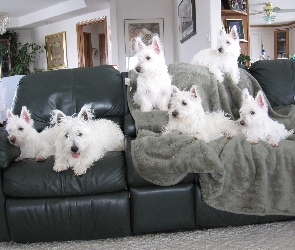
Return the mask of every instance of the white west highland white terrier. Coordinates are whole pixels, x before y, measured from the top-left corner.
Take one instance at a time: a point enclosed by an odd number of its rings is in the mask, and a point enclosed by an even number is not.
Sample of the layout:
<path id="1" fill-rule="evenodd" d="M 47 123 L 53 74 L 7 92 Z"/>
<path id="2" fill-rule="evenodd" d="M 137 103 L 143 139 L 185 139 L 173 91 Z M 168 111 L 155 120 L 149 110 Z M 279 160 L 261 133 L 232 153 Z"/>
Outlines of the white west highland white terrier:
<path id="1" fill-rule="evenodd" d="M 255 99 L 249 94 L 248 89 L 244 89 L 242 93 L 242 104 L 240 110 L 240 117 L 239 122 L 242 127 L 242 133 L 244 133 L 246 137 L 246 140 L 253 144 L 257 144 L 259 140 L 266 141 L 273 146 L 277 146 L 281 140 L 286 138 L 294 132 L 293 130 L 288 131 L 283 124 L 273 120 L 268 116 L 268 106 L 264 95 L 262 90 L 258 91 Z"/>
<path id="2" fill-rule="evenodd" d="M 164 129 L 164 133 L 175 130 L 192 135 L 196 139 L 201 139 L 208 142 L 224 137 L 229 139 L 238 134 L 239 130 L 239 125 L 235 122 L 231 120 L 225 115 L 223 111 L 213 112 L 205 112 L 201 103 L 201 99 L 199 94 L 195 85 L 193 85 L 189 91 L 181 91 L 175 86 L 173 86 L 173 94 L 171 100 L 171 105 L 168 113 L 169 115 L 169 121 Z"/>
<path id="3" fill-rule="evenodd" d="M 8 139 L 10 143 L 20 148 L 21 154 L 16 160 L 17 161 L 22 160 L 26 158 L 36 158 L 36 161 L 43 161 L 50 156 L 54 154 L 54 143 L 53 139 L 54 137 L 56 127 L 49 127 L 45 128 L 42 132 L 38 133 L 34 127 L 34 122 L 29 111 L 26 106 L 23 106 L 21 112 L 20 116 L 14 115 L 9 108 L 6 112 L 8 119 L 6 129 L 8 133 Z"/>
<path id="4" fill-rule="evenodd" d="M 194 55 L 193 60 L 192 58 L 191 64 L 204 66 L 208 68 L 216 77 L 217 81 L 221 83 L 224 81 L 224 77 L 226 73 L 230 75 L 233 81 L 238 84 L 240 77 L 240 73 L 238 65 L 238 58 L 241 52 L 240 51 L 241 49 L 239 43 L 239 37 L 236 25 L 234 25 L 228 35 L 223 29 L 220 30 L 220 34 L 218 40 L 217 49 L 211 49 L 211 48 L 203 50 Z"/>
<path id="5" fill-rule="evenodd" d="M 94 115 L 92 113 L 89 105 L 84 105 L 76 118 L 67 116 L 60 111 L 55 112 L 56 116 L 59 121 L 58 125 L 59 129 L 56 144 L 55 163 L 53 169 L 58 172 L 66 170 L 69 168 L 73 168 L 75 175 L 80 175 L 85 174 L 88 168 L 90 168 L 93 163 L 103 157 L 107 151 L 124 151 L 124 136 L 118 124 L 106 119 L 93 120 Z"/>
<path id="6" fill-rule="evenodd" d="M 171 80 L 172 78 L 168 71 L 165 61 L 163 49 L 162 45 L 158 36 L 154 36 L 151 45 L 147 46 L 142 42 L 141 38 L 137 37 L 136 39 L 135 46 L 137 52 L 136 56 L 138 57 L 138 63 L 135 69 L 138 73 L 137 84 L 137 89 L 135 93 L 133 98 L 135 103 L 138 104 L 143 112 L 150 112 L 153 108 L 157 108 L 164 111 L 168 110 L 168 106 L 171 94 Z"/>

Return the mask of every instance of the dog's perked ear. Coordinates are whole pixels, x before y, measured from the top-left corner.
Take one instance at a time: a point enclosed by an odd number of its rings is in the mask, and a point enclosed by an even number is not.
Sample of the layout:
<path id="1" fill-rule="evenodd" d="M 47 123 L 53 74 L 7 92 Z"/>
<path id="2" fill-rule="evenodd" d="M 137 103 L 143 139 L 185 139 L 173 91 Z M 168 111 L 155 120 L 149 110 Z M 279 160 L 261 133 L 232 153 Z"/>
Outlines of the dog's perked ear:
<path id="1" fill-rule="evenodd" d="M 244 88 L 242 92 L 242 100 L 244 101 L 248 101 L 253 100 L 253 98 L 249 93 L 248 89 L 246 88 Z"/>
<path id="2" fill-rule="evenodd" d="M 22 108 L 21 112 L 20 117 L 26 121 L 28 123 L 32 122 L 31 121 L 31 116 L 29 111 L 28 111 L 26 106 L 22 106 Z"/>
<path id="3" fill-rule="evenodd" d="M 94 111 L 92 109 L 90 104 L 85 104 L 81 109 L 79 113 L 78 114 L 78 118 L 83 120 L 86 121 L 94 119 L 94 115 L 93 113 Z"/>
<path id="4" fill-rule="evenodd" d="M 198 96 L 198 90 L 196 85 L 192 85 L 192 86 L 190 90 L 191 96 L 195 98 L 199 97 Z"/>
<path id="5" fill-rule="evenodd" d="M 237 26 L 235 24 L 231 29 L 230 33 L 233 38 L 235 39 L 239 39 L 239 35 L 237 30 Z"/>
<path id="6" fill-rule="evenodd" d="M 142 37 L 136 37 L 135 40 L 135 52 L 138 53 L 144 48 L 146 47 L 141 38 Z"/>
<path id="7" fill-rule="evenodd" d="M 267 106 L 267 105 L 264 98 L 263 93 L 261 90 L 259 90 L 255 98 L 255 100 L 259 107 L 264 108 Z"/>
<path id="8" fill-rule="evenodd" d="M 172 93 L 175 94 L 179 93 L 181 91 L 174 85 L 171 86 L 172 90 Z"/>
<path id="9" fill-rule="evenodd" d="M 7 109 L 6 112 L 7 118 L 9 119 L 13 117 L 14 116 L 10 109 Z"/>
<path id="10" fill-rule="evenodd" d="M 158 36 L 156 35 L 154 36 L 153 37 L 152 42 L 152 46 L 153 48 L 156 53 L 156 54 L 161 55 L 163 55 L 163 48 L 160 40 Z"/>
<path id="11" fill-rule="evenodd" d="M 62 111 L 58 110 L 53 110 L 52 113 L 50 121 L 50 123 L 53 127 L 56 124 L 60 124 L 61 122 L 66 116 Z"/>
<path id="12" fill-rule="evenodd" d="M 225 35 L 226 33 L 226 32 L 222 27 L 220 30 L 220 35 Z"/>

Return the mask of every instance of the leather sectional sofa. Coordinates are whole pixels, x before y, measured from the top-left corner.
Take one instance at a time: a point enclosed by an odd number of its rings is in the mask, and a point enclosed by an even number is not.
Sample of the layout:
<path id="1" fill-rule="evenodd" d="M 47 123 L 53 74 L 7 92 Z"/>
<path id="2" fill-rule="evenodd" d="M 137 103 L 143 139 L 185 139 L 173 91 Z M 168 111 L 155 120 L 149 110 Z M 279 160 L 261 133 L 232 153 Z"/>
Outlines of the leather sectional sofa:
<path id="1" fill-rule="evenodd" d="M 109 65 L 90 68 L 64 69 L 54 71 L 38 73 L 26 76 L 21 79 L 17 91 L 12 113 L 19 114 L 23 105 L 27 106 L 31 113 L 34 120 L 36 129 L 40 131 L 49 124 L 51 110 L 56 109 L 62 110 L 66 115 L 72 115 L 78 112 L 85 103 L 90 103 L 94 109 L 96 118 L 107 118 L 119 123 L 126 136 L 126 147 L 125 152 L 108 152 L 103 159 L 96 162 L 84 175 L 75 176 L 71 169 L 58 173 L 53 170 L 54 157 L 49 158 L 43 162 L 37 162 L 33 159 L 27 159 L 17 162 L 13 161 L 19 154 L 19 149 L 9 144 L 6 130 L 0 127 L 0 241 L 30 242 L 79 240 L 89 240 L 177 230 L 188 230 L 213 227 L 235 226 L 284 220 L 294 218 L 290 216 L 267 215 L 263 216 L 235 214 L 215 209 L 203 202 L 198 175 L 191 173 L 176 185 L 168 186 L 158 186 L 144 179 L 138 174 L 133 165 L 131 153 L 131 142 L 136 136 L 135 124 L 128 108 L 124 79 L 128 77 L 128 73 L 121 73 Z M 252 67 L 252 74 L 261 82 L 266 67 L 278 67 L 274 65 L 258 65 Z M 272 88 L 281 88 L 281 86 L 272 86 Z"/>

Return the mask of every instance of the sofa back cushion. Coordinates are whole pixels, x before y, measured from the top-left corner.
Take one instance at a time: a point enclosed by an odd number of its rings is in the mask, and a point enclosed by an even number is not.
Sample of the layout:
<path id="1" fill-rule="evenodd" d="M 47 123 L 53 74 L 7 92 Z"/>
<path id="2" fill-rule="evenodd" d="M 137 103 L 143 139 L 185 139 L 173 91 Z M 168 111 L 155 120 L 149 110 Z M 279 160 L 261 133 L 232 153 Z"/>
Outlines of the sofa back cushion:
<path id="1" fill-rule="evenodd" d="M 278 59 L 276 60 L 261 60 L 254 63 L 250 68 L 250 72 L 259 83 L 267 97 L 272 107 L 283 106 L 294 104 L 295 87 L 294 89 L 295 81 L 295 60 L 288 60 Z"/>
<path id="2" fill-rule="evenodd" d="M 115 121 L 120 124 L 125 111 L 126 105 L 123 86 L 120 72 L 109 65 L 104 65 L 100 66 L 85 68 L 63 69 L 32 74 L 24 77 L 20 80 L 16 93 L 13 106 L 13 113 L 19 115 L 21 110 L 22 106 L 27 106 L 33 118 L 36 129 L 40 130 L 49 125 L 52 110 L 59 109 L 67 115 L 72 115 L 78 113 L 84 104 L 90 104 L 94 110 L 96 118 L 107 118 Z"/>

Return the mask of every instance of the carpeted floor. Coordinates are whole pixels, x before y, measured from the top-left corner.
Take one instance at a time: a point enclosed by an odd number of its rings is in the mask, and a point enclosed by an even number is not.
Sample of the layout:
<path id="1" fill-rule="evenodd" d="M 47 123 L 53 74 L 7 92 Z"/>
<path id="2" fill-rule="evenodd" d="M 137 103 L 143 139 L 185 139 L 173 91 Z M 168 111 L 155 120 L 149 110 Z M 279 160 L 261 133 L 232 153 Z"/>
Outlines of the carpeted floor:
<path id="1" fill-rule="evenodd" d="M 19 244 L 11 242 L 7 243 L 0 243 L 0 249 L 24 249 L 29 250 L 34 249 L 43 250 L 47 249 L 54 250 L 65 249 L 63 250 L 95 249 L 112 250 L 110 249 L 131 250 L 161 250 L 166 249 L 189 250 L 193 249 L 204 250 L 248 250 L 295 250 L 295 221 L 285 222 L 238 227 L 224 228 L 183 232 L 159 234 L 154 234 L 139 236 L 113 239 L 86 241 L 58 242 L 26 244 Z"/>

